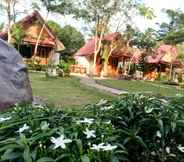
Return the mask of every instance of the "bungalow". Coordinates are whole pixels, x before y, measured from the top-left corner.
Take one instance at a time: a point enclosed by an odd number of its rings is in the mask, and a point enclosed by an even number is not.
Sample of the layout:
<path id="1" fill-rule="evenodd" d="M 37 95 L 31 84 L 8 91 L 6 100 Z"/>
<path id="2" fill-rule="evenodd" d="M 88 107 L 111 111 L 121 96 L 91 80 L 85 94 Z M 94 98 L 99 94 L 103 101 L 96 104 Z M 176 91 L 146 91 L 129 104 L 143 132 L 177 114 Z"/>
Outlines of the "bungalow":
<path id="1" fill-rule="evenodd" d="M 169 78 L 170 79 L 174 80 L 176 77 L 176 75 L 177 71 L 181 71 L 181 70 L 184 66 L 182 62 L 182 61 L 177 58 L 178 55 L 176 47 L 172 46 L 173 45 L 162 44 L 154 51 L 152 55 L 150 55 L 145 58 L 145 62 L 152 68 L 150 68 L 148 73 L 144 77 L 150 80 L 155 80 L 158 76 L 158 74 L 163 75 L 168 74 Z"/>
<path id="2" fill-rule="evenodd" d="M 46 25 L 45 25 L 42 33 L 41 38 L 38 42 L 38 49 L 36 54 L 34 54 L 34 52 L 37 41 L 38 36 L 45 22 L 41 15 L 40 15 L 38 11 L 34 11 L 32 14 L 27 16 L 20 21 L 15 24 L 17 24 L 24 30 L 25 34 L 25 35 L 20 46 L 20 52 L 26 62 L 29 62 L 33 57 L 33 56 L 38 60 L 40 64 L 45 65 L 49 63 L 49 59 L 55 54 L 55 52 L 64 50 L 65 48 L 63 44 L 59 40 L 53 33 L 50 28 Z M 8 34 L 7 32 L 0 32 L 0 38 L 6 40 L 7 40 Z"/>
<path id="3" fill-rule="evenodd" d="M 112 43 L 113 41 L 117 41 L 120 39 L 121 39 L 123 40 L 121 43 L 121 45 L 114 49 L 110 55 L 108 60 L 107 75 L 110 76 L 117 76 L 119 75 L 118 66 L 126 67 L 126 66 L 130 60 L 134 62 L 136 62 L 136 58 L 134 57 L 132 57 L 135 51 L 133 48 L 129 47 L 126 46 L 126 41 L 124 40 L 122 38 L 124 37 L 119 33 L 117 32 L 115 33 L 111 33 L 104 36 L 103 41 L 108 41 L 106 42 Z M 95 44 L 96 39 L 94 38 L 91 39 L 90 38 L 82 48 L 78 50 L 78 52 L 74 54 L 75 62 L 76 60 L 76 65 L 73 65 L 71 69 L 72 72 L 80 72 L 81 70 L 79 69 L 86 69 L 81 71 L 86 72 L 88 74 L 89 74 L 95 71 L 96 76 L 97 75 L 101 75 L 103 71 L 103 61 L 104 61 L 100 55 L 97 56 L 96 67 L 93 67 L 94 58 Z"/>

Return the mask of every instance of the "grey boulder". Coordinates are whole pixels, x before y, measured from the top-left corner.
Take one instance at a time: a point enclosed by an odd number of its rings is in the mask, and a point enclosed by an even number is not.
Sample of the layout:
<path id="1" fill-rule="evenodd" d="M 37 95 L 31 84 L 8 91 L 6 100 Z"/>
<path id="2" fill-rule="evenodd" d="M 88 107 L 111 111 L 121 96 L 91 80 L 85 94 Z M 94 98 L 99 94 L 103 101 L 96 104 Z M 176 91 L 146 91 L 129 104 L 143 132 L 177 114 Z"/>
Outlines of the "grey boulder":
<path id="1" fill-rule="evenodd" d="M 3 110 L 17 103 L 24 102 L 31 102 L 33 97 L 32 96 L 32 91 L 28 76 L 28 72 L 26 66 L 23 62 L 21 55 L 17 52 L 15 48 L 11 47 L 9 44 L 4 41 L 0 39 L 0 110 Z"/>

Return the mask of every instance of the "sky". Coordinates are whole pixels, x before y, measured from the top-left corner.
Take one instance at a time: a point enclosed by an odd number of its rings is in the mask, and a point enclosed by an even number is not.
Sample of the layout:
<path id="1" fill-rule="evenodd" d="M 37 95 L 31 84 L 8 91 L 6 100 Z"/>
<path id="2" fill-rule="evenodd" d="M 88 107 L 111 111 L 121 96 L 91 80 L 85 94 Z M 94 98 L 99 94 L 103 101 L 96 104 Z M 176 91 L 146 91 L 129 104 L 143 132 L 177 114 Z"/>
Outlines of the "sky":
<path id="1" fill-rule="evenodd" d="M 146 6 L 153 8 L 155 16 L 157 17 L 152 20 L 146 20 L 145 18 L 138 16 L 134 17 L 133 21 L 138 28 L 142 31 L 143 31 L 149 27 L 157 29 L 158 27 L 157 23 L 167 22 L 168 20 L 167 16 L 166 15 L 163 11 L 163 9 L 181 9 L 184 13 L 184 0 L 143 0 Z M 75 27 L 85 35 L 88 35 L 89 33 L 90 32 L 86 30 L 86 24 L 81 20 L 76 20 L 71 17 L 73 16 L 63 16 L 56 14 L 50 14 L 49 17 L 50 20 L 53 20 L 60 24 L 61 26 L 70 25 L 71 25 Z M 18 9 L 23 11 L 25 10 L 29 10 L 31 13 L 30 8 L 32 1 L 37 1 L 35 0 L 20 0 L 21 2 L 22 3 L 18 6 Z M 5 22 L 6 18 L 4 15 L 0 14 L 0 22 Z M 45 17 L 46 13 L 46 11 L 42 8 L 40 11 L 42 16 Z M 23 15 L 22 15 L 18 18 L 20 19 Z M 0 0 L 1 3 L 2 0 Z"/>
<path id="2" fill-rule="evenodd" d="M 184 0 L 144 0 L 145 4 L 150 7 L 153 8 L 155 16 L 157 17 L 152 20 L 147 20 L 141 17 L 137 17 L 135 20 L 135 22 L 137 25 L 142 31 L 149 27 L 151 27 L 157 29 L 158 27 L 159 26 L 155 24 L 158 23 L 167 22 L 168 20 L 167 16 L 166 15 L 163 11 L 163 9 L 179 9 L 183 11 L 184 13 Z"/>

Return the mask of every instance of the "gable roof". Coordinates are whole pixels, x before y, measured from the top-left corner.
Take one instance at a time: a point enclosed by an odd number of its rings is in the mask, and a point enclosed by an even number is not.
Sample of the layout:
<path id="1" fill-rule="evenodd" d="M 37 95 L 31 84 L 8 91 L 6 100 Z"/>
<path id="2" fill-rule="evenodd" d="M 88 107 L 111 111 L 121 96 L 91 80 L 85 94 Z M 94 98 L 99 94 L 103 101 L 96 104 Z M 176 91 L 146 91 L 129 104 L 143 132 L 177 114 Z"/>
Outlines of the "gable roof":
<path id="1" fill-rule="evenodd" d="M 155 51 L 153 55 L 147 56 L 145 59 L 146 63 L 155 64 L 161 63 L 165 64 L 172 63 L 176 66 L 182 66 L 182 62 L 181 61 L 177 59 L 177 51 L 176 47 L 175 47 L 171 45 L 164 44 L 160 46 L 155 50 Z"/>
<path id="2" fill-rule="evenodd" d="M 93 39 L 89 39 L 82 48 L 79 49 L 75 55 L 76 56 L 89 56 L 94 54 L 95 47 L 95 43 L 96 39 L 98 40 L 99 38 L 91 38 Z M 120 33 L 112 33 L 105 35 L 103 39 L 101 40 L 112 41 L 120 35 Z"/>
<path id="3" fill-rule="evenodd" d="M 91 38 L 93 39 L 90 39 L 86 42 L 84 46 L 77 51 L 78 52 L 74 54 L 74 57 L 81 56 L 92 56 L 94 54 L 95 48 L 95 40 L 96 42 L 95 38 Z M 112 57 L 121 57 L 119 56 L 131 57 L 131 53 L 132 51 L 128 48 L 122 48 L 120 49 L 115 49 L 113 53 L 112 52 Z M 119 36 L 123 36 L 120 33 L 116 32 L 114 33 L 112 33 L 106 34 L 102 40 L 102 41 L 106 40 L 104 41 L 108 41 L 110 42 L 114 40 L 119 38 Z"/>
<path id="4" fill-rule="evenodd" d="M 39 45 L 46 46 L 55 47 L 57 51 L 61 51 L 65 49 L 65 48 L 62 42 L 59 41 L 59 40 L 48 26 L 49 25 L 45 24 L 45 26 L 44 30 L 46 30 L 50 38 L 45 38 L 39 41 Z M 25 29 L 31 25 L 36 21 L 38 21 L 42 24 L 46 23 L 38 11 L 35 10 L 33 13 L 25 17 L 21 20 L 16 23 L 16 24 L 20 25 L 23 29 Z M 23 40 L 24 43 L 35 44 L 37 40 L 36 38 L 31 38 L 25 37 Z M 5 32 L 0 32 L 0 38 L 4 39 L 5 40 L 7 39 L 8 35 L 7 31 Z"/>

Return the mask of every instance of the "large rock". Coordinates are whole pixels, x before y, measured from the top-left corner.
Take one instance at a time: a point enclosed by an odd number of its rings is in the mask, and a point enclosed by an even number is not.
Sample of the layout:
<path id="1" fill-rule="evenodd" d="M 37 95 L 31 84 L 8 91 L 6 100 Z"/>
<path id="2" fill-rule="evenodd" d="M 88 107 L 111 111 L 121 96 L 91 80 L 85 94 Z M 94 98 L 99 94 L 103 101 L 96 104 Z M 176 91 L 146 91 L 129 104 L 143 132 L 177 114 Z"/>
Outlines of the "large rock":
<path id="1" fill-rule="evenodd" d="M 4 110 L 4 109 L 13 105 L 16 103 L 23 102 L 32 101 L 32 92 L 30 84 L 28 77 L 28 74 L 26 66 L 23 62 L 23 60 L 20 54 L 12 47 L 7 43 L 4 41 L 0 39 L 0 110 Z"/>

